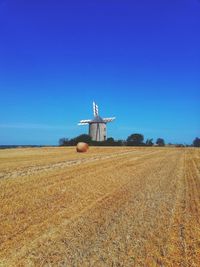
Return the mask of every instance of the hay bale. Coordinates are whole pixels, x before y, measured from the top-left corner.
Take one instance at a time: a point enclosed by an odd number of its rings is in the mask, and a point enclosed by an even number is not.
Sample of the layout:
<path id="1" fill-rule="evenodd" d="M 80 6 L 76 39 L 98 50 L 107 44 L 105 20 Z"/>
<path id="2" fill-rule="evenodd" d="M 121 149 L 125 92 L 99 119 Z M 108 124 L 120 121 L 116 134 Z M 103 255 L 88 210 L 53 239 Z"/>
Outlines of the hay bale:
<path id="1" fill-rule="evenodd" d="M 76 147 L 76 151 L 79 152 L 87 152 L 88 148 L 89 148 L 88 144 L 83 142 L 79 142 Z"/>

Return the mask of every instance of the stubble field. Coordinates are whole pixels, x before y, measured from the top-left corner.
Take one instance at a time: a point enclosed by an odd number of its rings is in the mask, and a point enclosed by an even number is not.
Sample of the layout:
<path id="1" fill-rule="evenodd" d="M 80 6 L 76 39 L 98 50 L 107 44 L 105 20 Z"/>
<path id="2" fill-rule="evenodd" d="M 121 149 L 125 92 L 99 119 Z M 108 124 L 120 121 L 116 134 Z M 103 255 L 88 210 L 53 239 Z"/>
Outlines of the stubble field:
<path id="1" fill-rule="evenodd" d="M 91 147 L 87 153 L 76 153 L 74 148 L 44 148 L 8 149 L 0 151 L 0 266 L 122 266 L 175 266 L 192 267 L 200 266 L 200 150 L 189 148 L 159 148 Z"/>

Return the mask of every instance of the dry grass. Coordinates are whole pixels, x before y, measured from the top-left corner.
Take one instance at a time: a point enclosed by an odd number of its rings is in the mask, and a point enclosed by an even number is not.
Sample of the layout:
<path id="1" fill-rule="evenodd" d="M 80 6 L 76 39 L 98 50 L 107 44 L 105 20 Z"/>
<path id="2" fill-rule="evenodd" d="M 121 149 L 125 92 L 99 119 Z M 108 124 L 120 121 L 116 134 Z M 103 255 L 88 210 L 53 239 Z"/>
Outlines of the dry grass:
<path id="1" fill-rule="evenodd" d="M 200 266 L 200 150 L 196 149 L 168 148 L 123 148 L 91 148 L 88 153 L 82 154 L 76 153 L 74 148 L 45 148 L 0 150 L 0 266 L 183 266 L 187 267 Z"/>

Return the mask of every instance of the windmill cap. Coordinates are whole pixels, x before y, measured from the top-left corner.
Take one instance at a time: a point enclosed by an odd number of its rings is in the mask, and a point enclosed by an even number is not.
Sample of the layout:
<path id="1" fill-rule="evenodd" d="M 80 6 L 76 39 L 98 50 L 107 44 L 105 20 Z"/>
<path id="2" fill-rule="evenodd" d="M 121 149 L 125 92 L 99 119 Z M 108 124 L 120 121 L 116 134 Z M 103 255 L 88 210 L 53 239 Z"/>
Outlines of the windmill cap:
<path id="1" fill-rule="evenodd" d="M 99 116 L 95 116 L 93 120 L 90 122 L 95 123 L 105 123 L 101 117 Z"/>

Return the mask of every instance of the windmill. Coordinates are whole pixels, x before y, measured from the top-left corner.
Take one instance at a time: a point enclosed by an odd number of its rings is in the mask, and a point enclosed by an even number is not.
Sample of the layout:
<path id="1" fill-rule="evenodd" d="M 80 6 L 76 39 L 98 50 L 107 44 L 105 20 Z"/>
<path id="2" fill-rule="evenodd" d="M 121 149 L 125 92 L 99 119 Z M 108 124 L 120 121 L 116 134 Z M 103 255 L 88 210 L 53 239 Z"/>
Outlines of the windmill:
<path id="1" fill-rule="evenodd" d="M 89 125 L 89 134 L 92 140 L 95 141 L 105 141 L 106 139 L 106 127 L 107 123 L 112 122 L 115 118 L 116 117 L 106 118 L 101 118 L 99 115 L 99 110 L 97 105 L 94 101 L 93 104 L 93 110 L 94 118 L 91 120 L 81 120 L 78 125 Z"/>

